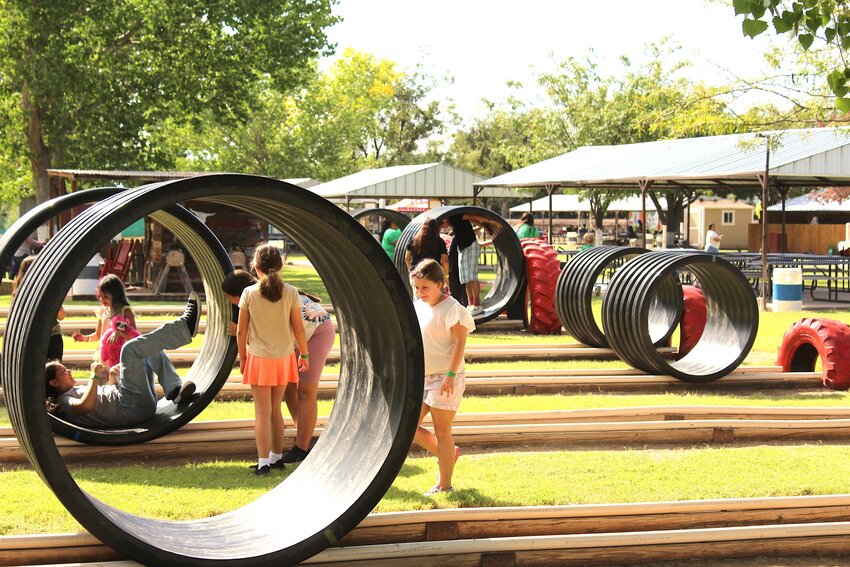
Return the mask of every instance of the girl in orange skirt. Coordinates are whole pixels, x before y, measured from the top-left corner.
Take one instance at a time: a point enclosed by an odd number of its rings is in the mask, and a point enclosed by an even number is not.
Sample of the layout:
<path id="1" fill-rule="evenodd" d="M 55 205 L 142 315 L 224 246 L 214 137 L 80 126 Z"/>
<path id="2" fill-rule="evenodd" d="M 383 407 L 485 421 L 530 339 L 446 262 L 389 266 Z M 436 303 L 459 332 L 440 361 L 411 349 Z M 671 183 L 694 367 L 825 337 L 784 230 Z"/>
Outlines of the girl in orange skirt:
<path id="1" fill-rule="evenodd" d="M 283 469 L 284 423 L 281 411 L 281 404 L 288 382 L 298 382 L 298 370 L 305 371 L 309 368 L 309 353 L 301 316 L 301 305 L 296 288 L 283 282 L 280 273 L 282 261 L 278 248 L 264 244 L 255 250 L 252 265 L 259 279 L 258 283 L 245 288 L 240 298 L 237 331 L 237 341 L 244 384 L 251 385 L 255 408 L 255 434 L 259 462 L 251 468 L 254 475 L 267 475 L 273 467 Z M 299 348 L 300 357 L 296 358 L 293 346 L 293 337 Z"/>

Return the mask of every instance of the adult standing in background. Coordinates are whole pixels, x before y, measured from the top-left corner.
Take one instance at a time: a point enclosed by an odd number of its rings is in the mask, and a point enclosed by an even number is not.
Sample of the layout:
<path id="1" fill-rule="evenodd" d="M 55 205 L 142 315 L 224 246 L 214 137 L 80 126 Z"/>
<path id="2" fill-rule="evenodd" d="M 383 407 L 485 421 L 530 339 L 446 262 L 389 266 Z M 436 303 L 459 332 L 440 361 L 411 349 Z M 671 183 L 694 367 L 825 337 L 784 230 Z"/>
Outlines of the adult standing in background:
<path id="1" fill-rule="evenodd" d="M 42 248 L 46 243 L 36 240 L 31 234 L 19 247 L 14 254 L 11 263 L 9 271 L 9 278 L 14 279 L 23 260 L 32 253 Z"/>
<path id="2" fill-rule="evenodd" d="M 715 223 L 710 223 L 706 234 L 706 238 L 704 251 L 713 254 L 719 254 L 720 252 L 719 246 L 723 235 L 716 232 L 716 227 Z"/>
<path id="3" fill-rule="evenodd" d="M 394 261 L 397 242 L 400 237 L 402 232 L 396 223 L 386 218 L 382 223 L 381 231 L 379 235 L 379 240 L 382 247 L 391 259 Z"/>
<path id="4" fill-rule="evenodd" d="M 441 266 L 447 275 L 449 272 L 449 263 L 446 245 L 441 236 L 438 224 L 435 219 L 429 219 L 422 224 L 417 234 L 407 248 L 405 256 L 405 263 L 409 273 L 411 270 L 423 260 L 430 258 L 438 262 Z"/>
<path id="5" fill-rule="evenodd" d="M 530 212 L 525 212 L 521 218 L 521 224 L 516 228 L 516 232 L 519 239 L 530 238 L 538 238 L 542 232 L 534 226 L 534 215 Z"/>
<path id="6" fill-rule="evenodd" d="M 448 255 L 449 265 L 449 288 L 453 297 L 466 307 L 472 306 L 473 309 L 476 304 L 470 304 L 467 292 L 471 281 L 462 281 L 459 264 L 461 260 L 461 256 L 466 250 L 467 262 L 471 261 L 473 253 L 477 263 L 477 254 L 480 249 L 477 244 L 477 238 L 471 222 L 462 215 L 453 215 L 446 220 L 452 228 L 453 236 Z M 463 275 L 467 276 L 466 269 Z M 470 273 L 467 277 L 472 277 Z"/>

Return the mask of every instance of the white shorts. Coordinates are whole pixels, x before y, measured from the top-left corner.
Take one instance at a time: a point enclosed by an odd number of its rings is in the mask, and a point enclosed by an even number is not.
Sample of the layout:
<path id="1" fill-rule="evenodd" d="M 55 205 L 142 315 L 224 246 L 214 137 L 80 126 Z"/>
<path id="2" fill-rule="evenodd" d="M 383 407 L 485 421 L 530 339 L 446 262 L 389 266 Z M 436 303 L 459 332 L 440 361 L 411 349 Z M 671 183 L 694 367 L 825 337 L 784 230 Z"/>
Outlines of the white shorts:
<path id="1" fill-rule="evenodd" d="M 425 390 L 423 403 L 432 408 L 457 411 L 459 407 L 465 388 L 465 372 L 459 372 L 455 378 L 455 386 L 451 395 L 442 394 L 440 390 L 443 381 L 446 377 L 445 373 L 432 374 L 425 376 Z"/>

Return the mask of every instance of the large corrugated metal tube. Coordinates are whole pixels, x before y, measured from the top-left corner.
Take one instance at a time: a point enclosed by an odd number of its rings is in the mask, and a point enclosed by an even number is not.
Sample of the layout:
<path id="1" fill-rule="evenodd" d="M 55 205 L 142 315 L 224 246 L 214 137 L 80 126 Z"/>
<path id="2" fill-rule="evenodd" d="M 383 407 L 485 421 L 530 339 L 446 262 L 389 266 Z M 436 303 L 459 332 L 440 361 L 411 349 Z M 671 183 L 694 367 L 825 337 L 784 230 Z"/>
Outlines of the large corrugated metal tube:
<path id="1" fill-rule="evenodd" d="M 424 367 L 421 336 L 407 285 L 375 239 L 347 213 L 310 191 L 270 178 L 239 175 L 210 175 L 147 185 L 118 193 L 78 215 L 51 240 L 27 274 L 11 309 L 2 358 L 3 387 L 11 420 L 21 446 L 36 470 L 78 522 L 97 538 L 125 556 L 147 565 L 273 565 L 297 563 L 336 543 L 374 508 L 396 477 L 407 456 L 417 424 L 422 399 Z M 102 503 L 81 489 L 68 471 L 52 438 L 51 421 L 45 409 L 44 365 L 49 334 L 65 292 L 104 240 L 143 216 L 154 216 L 177 235 L 199 266 L 207 298 L 208 320 L 202 348 L 189 377 L 205 384 L 204 396 L 214 396 L 219 373 L 232 358 L 232 341 L 226 330 L 232 312 L 219 286 L 225 270 L 203 237 L 163 209 L 188 199 L 226 205 L 255 216 L 283 230 L 313 262 L 334 304 L 342 352 L 339 385 L 332 413 L 322 435 L 306 460 L 284 482 L 245 507 L 214 517 L 180 522 L 139 517 Z"/>
<path id="2" fill-rule="evenodd" d="M 495 267 L 496 279 L 486 297 L 481 300 L 482 311 L 474 317 L 476 324 L 482 323 L 495 318 L 518 298 L 525 289 L 525 260 L 522 247 L 516 234 L 504 218 L 489 209 L 471 206 L 445 206 L 432 209 L 415 217 L 405 229 L 397 242 L 395 258 L 395 264 L 398 270 L 406 279 L 408 272 L 405 260 L 407 246 L 412 243 L 422 225 L 429 219 L 434 219 L 439 224 L 453 216 L 464 216 L 484 226 L 492 237 L 497 256 Z M 466 291 L 450 274 L 451 294 L 465 305 L 466 301 Z"/>
<path id="3" fill-rule="evenodd" d="M 396 223 L 399 228 L 403 230 L 411 222 L 411 218 L 403 213 L 391 209 L 381 208 L 372 208 L 370 209 L 362 209 L 352 213 L 353 218 L 360 220 L 364 218 L 384 218 Z"/>
<path id="4" fill-rule="evenodd" d="M 235 341 L 224 335 L 207 332 L 211 338 L 205 345 L 209 355 L 191 370 L 191 378 L 198 387 L 199 397 L 191 404 L 177 406 L 165 400 L 160 400 L 154 418 L 125 429 L 96 429 L 77 425 L 51 415 L 51 426 L 56 433 L 78 442 L 103 445 L 123 445 L 150 441 L 174 431 L 200 414 L 213 399 L 227 379 L 236 357 Z M 109 187 L 81 191 L 61 196 L 36 206 L 18 219 L 0 239 L 0 265 L 7 265 L 18 246 L 42 224 L 71 209 L 83 205 L 94 205 L 127 189 L 125 188 Z M 160 211 L 153 212 L 150 216 L 176 234 L 182 241 L 195 243 L 194 248 L 204 257 L 196 259 L 206 262 L 209 270 L 217 270 L 220 274 L 228 273 L 232 268 L 227 252 L 211 230 L 193 214 L 179 205 L 171 205 Z M 207 297 L 217 303 L 211 312 L 226 313 L 228 308 L 222 297 Z M 101 246 L 109 235 L 104 234 L 100 241 Z"/>
<path id="5" fill-rule="evenodd" d="M 557 281 L 555 303 L 559 318 L 567 333 L 583 343 L 595 347 L 608 347 L 609 342 L 594 317 L 592 299 L 600 277 L 607 272 L 609 276 L 622 268 L 623 264 L 638 255 L 649 252 L 642 248 L 610 246 L 598 246 L 579 252 L 564 267 Z M 681 287 L 672 275 L 668 275 L 662 282 L 649 307 L 648 332 L 652 344 L 659 346 L 666 344 L 679 322 L 681 316 L 682 296 Z"/>
<path id="6" fill-rule="evenodd" d="M 747 281 L 736 267 L 715 255 L 700 253 L 656 252 L 641 255 L 629 261 L 617 271 L 607 291 L 602 308 L 603 327 L 610 346 L 620 358 L 637 368 L 651 374 L 671 375 L 686 382 L 705 382 L 721 378 L 736 368 L 748 354 L 755 340 L 759 319 L 756 299 Z M 707 313 L 705 329 L 699 341 L 689 353 L 679 360 L 668 360 L 657 351 L 649 332 L 653 310 L 649 307 L 654 304 L 670 314 L 654 316 L 664 320 L 672 319 L 672 310 L 680 311 L 680 307 L 657 299 L 665 282 L 683 272 L 690 272 L 697 280 L 705 296 Z"/>

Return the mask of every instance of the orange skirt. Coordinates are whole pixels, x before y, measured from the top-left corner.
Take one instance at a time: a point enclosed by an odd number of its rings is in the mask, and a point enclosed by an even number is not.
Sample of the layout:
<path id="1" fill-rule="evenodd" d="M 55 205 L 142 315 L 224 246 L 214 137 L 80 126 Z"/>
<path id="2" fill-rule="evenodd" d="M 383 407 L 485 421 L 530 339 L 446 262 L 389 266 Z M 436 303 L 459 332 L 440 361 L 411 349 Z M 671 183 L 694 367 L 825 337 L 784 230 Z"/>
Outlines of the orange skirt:
<path id="1" fill-rule="evenodd" d="M 296 356 L 293 351 L 290 356 L 278 359 L 255 356 L 248 353 L 244 365 L 242 383 L 258 386 L 276 386 L 285 385 L 290 382 L 298 383 L 298 369 Z"/>

